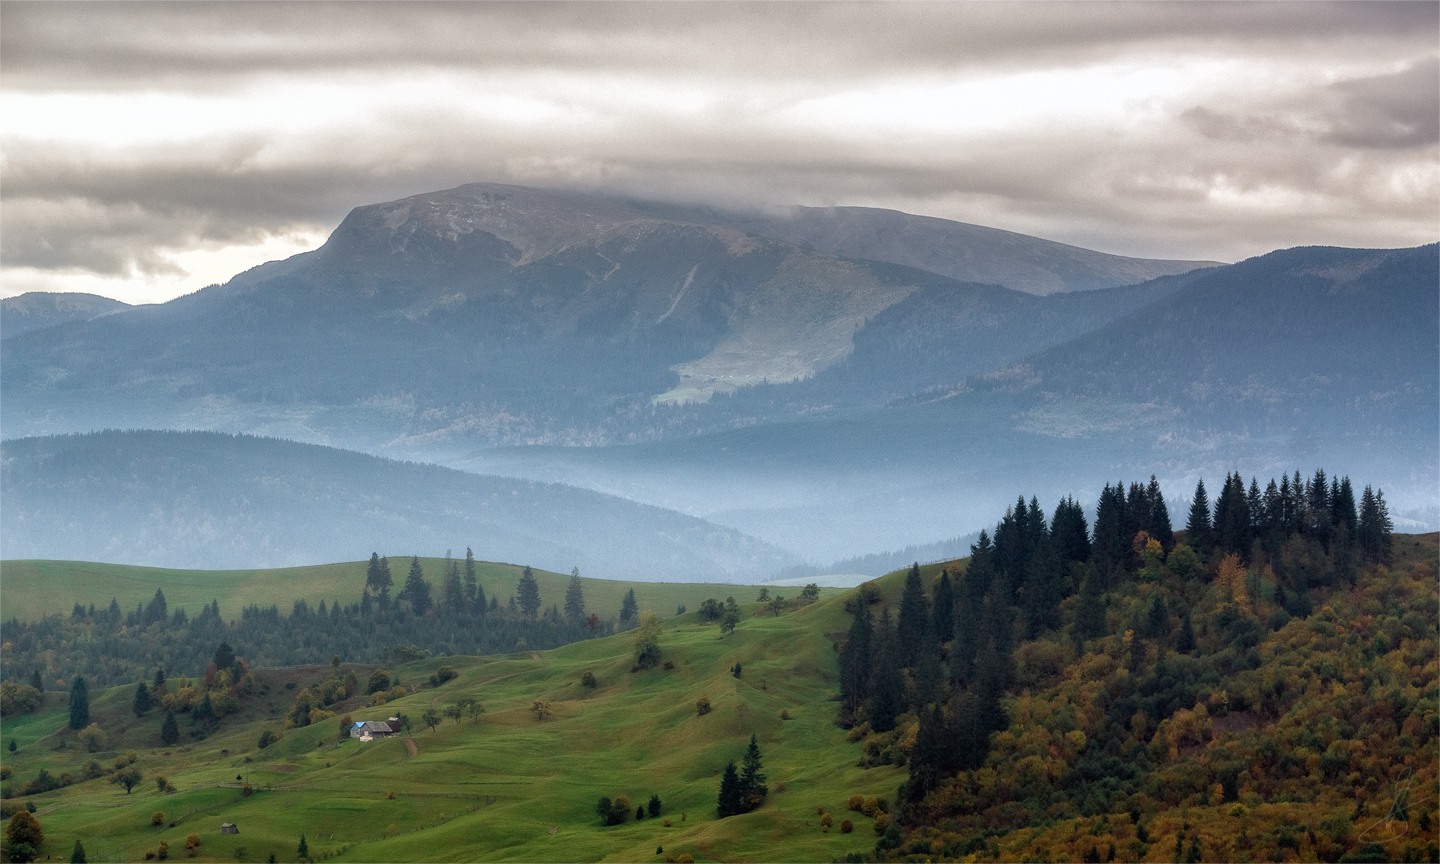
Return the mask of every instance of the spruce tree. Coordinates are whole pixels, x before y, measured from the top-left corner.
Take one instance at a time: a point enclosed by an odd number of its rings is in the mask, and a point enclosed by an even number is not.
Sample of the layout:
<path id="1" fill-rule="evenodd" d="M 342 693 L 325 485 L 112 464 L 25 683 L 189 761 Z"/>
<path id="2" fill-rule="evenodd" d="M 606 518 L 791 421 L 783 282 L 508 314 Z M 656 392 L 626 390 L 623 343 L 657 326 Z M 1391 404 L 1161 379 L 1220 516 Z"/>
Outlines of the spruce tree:
<path id="1" fill-rule="evenodd" d="M 1211 545 L 1212 524 L 1210 506 L 1203 479 L 1197 482 L 1188 516 L 1186 527 L 1188 544 L 1202 555 L 1208 552 Z"/>
<path id="2" fill-rule="evenodd" d="M 132 709 L 137 717 L 141 716 L 153 707 L 153 702 L 148 685 L 143 680 L 136 686 L 132 704 Z"/>
<path id="3" fill-rule="evenodd" d="M 869 696 L 869 678 L 871 671 L 872 622 L 863 592 L 858 590 L 855 594 L 856 609 L 846 641 L 839 654 L 841 702 L 844 714 L 851 718 Z"/>
<path id="4" fill-rule="evenodd" d="M 387 559 L 381 558 L 377 552 L 373 552 L 367 568 L 365 592 L 373 597 L 383 607 L 388 603 L 389 595 L 393 582 Z"/>
<path id="5" fill-rule="evenodd" d="M 930 633 L 937 644 L 951 641 L 954 637 L 954 622 L 955 600 L 954 590 L 948 569 L 942 569 L 936 588 L 932 608 L 932 618 Z"/>
<path id="6" fill-rule="evenodd" d="M 84 677 L 78 676 L 73 680 L 70 692 L 68 728 L 79 731 L 89 725 L 90 718 L 88 690 Z"/>
<path id="7" fill-rule="evenodd" d="M 761 755 L 756 736 L 752 733 L 739 773 L 739 788 L 742 812 L 747 812 L 758 808 L 768 794 L 767 778 L 762 769 Z"/>
<path id="8" fill-rule="evenodd" d="M 412 560 L 404 586 L 397 596 L 397 600 L 408 601 L 414 614 L 418 616 L 426 614 L 432 606 L 430 584 L 424 579 L 422 567 L 417 556 L 412 556 Z"/>
<path id="9" fill-rule="evenodd" d="M 564 604 L 565 616 L 573 624 L 577 625 L 583 622 L 586 616 L 583 588 L 578 567 L 572 569 L 571 577 L 567 587 Z"/>
<path id="10" fill-rule="evenodd" d="M 483 612 L 483 594 L 478 581 L 475 560 L 473 550 L 467 546 L 465 559 L 463 580 L 464 590 L 465 612 L 470 613 Z"/>
<path id="11" fill-rule="evenodd" d="M 1146 496 L 1149 504 L 1149 521 L 1145 530 L 1161 544 L 1162 548 L 1167 554 L 1174 545 L 1173 527 L 1163 493 L 1156 477 L 1152 474 L 1148 483 Z"/>
<path id="12" fill-rule="evenodd" d="M 524 569 L 517 586 L 517 597 L 520 610 L 529 619 L 535 619 L 541 607 L 541 600 L 538 586 L 531 567 L 527 565 Z"/>
<path id="13" fill-rule="evenodd" d="M 638 613 L 638 605 L 632 588 L 627 591 L 623 598 L 619 618 L 621 624 L 626 625 L 632 622 Z"/>
<path id="14" fill-rule="evenodd" d="M 173 712 L 167 711 L 162 726 L 160 734 L 160 738 L 163 745 L 168 746 L 173 745 L 178 742 L 180 738 L 180 734 L 177 721 Z"/>
<path id="15" fill-rule="evenodd" d="M 81 840 L 77 839 L 73 848 L 70 860 L 71 864 L 85 864 L 88 860 L 86 853 Z"/>
<path id="16" fill-rule="evenodd" d="M 912 668 L 918 656 L 919 647 L 923 644 L 926 631 L 930 622 L 930 611 L 918 563 L 914 563 L 908 572 L 903 586 L 898 622 L 898 637 L 896 657 L 899 667 Z"/>
<path id="17" fill-rule="evenodd" d="M 743 801 L 740 788 L 740 783 L 735 763 L 731 760 L 726 766 L 722 774 L 717 805 L 717 813 L 720 818 L 725 818 L 742 812 Z"/>
<path id="18" fill-rule="evenodd" d="M 452 560 L 447 560 L 445 570 L 445 576 L 442 586 L 442 601 L 440 611 L 444 614 L 450 616 L 462 615 L 468 611 L 465 588 L 461 578 L 459 564 Z"/>
<path id="19" fill-rule="evenodd" d="M 884 611 L 875 632 L 874 660 L 872 664 L 868 686 L 869 696 L 866 703 L 866 717 L 875 732 L 886 732 L 895 728 L 897 716 L 904 710 L 905 694 L 897 644 L 900 640 L 890 623 L 888 606 Z"/>

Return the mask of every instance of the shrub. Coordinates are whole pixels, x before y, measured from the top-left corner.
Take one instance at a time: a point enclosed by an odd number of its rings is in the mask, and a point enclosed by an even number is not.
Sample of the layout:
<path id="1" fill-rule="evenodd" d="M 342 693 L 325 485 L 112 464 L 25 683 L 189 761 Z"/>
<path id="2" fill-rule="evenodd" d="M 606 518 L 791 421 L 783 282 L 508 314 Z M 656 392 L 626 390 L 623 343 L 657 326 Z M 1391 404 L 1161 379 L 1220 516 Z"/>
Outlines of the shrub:
<path id="1" fill-rule="evenodd" d="M 833 824 L 833 818 L 830 813 L 826 813 L 821 816 L 820 822 L 821 830 L 828 833 Z"/>
<path id="2" fill-rule="evenodd" d="M 703 695 L 695 702 L 696 713 L 701 716 L 710 713 L 712 709 L 712 705 L 708 695 Z"/>
<path id="3" fill-rule="evenodd" d="M 865 801 L 865 797 L 857 794 L 851 796 L 848 800 L 847 806 L 850 811 L 859 812 L 862 810 Z"/>
<path id="4" fill-rule="evenodd" d="M 874 818 L 873 828 L 874 832 L 877 836 L 884 835 L 890 824 L 891 820 L 889 814 L 885 813 L 880 813 Z"/>
<path id="5" fill-rule="evenodd" d="M 842 819 L 840 827 L 841 833 L 848 834 L 853 831 L 853 822 L 847 818 L 846 819 Z"/>
<path id="6" fill-rule="evenodd" d="M 587 688 L 595 688 L 598 684 L 596 677 L 592 671 L 587 670 L 581 675 L 580 683 Z"/>
<path id="7" fill-rule="evenodd" d="M 432 686 L 440 686 L 457 677 L 457 672 L 453 667 L 447 665 L 439 667 L 430 677 L 429 682 Z"/>
<path id="8" fill-rule="evenodd" d="M 279 740 L 280 736 L 271 730 L 267 729 L 261 733 L 257 742 L 258 748 L 262 750 Z"/>

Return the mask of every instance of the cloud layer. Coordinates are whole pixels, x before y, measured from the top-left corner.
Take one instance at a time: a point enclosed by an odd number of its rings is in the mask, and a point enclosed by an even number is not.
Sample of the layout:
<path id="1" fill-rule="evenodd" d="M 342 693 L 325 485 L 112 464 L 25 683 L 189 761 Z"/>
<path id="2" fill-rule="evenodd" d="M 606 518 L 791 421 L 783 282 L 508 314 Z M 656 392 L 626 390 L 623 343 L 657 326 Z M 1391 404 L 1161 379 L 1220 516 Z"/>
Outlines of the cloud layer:
<path id="1" fill-rule="evenodd" d="M 478 180 L 591 187 L 740 206 L 843 204 L 883 206 L 1001 227 L 1127 255 L 1232 259 L 1301 243 L 1395 247 L 1434 241 L 1440 233 L 1440 68 L 1435 43 L 1440 7 L 1430 3 L 659 3 L 363 3 L 11 4 L 0 5 L 0 110 L 8 118 L 0 134 L 0 290 L 106 285 L 123 300 L 160 299 L 231 275 L 246 251 L 270 255 L 315 243 L 353 206 Z"/>

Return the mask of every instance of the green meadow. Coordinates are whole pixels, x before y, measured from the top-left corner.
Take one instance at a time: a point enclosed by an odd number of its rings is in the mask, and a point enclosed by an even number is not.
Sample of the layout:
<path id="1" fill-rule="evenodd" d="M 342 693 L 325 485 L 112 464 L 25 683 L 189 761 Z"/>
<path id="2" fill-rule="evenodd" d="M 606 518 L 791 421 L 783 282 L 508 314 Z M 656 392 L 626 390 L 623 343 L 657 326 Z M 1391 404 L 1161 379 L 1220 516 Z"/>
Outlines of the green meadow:
<path id="1" fill-rule="evenodd" d="M 163 589 L 169 609 L 184 608 L 191 616 L 215 600 L 224 619 L 237 618 L 244 607 L 277 605 L 282 613 L 288 613 L 295 600 L 304 599 L 313 606 L 321 602 L 358 603 L 365 581 L 367 561 L 257 570 L 184 570 L 86 562 L 39 560 L 9 560 L 0 562 L 0 612 L 5 619 L 36 620 L 48 614 L 68 614 L 76 603 L 104 608 L 113 596 L 126 612 L 153 599 L 156 589 Z M 705 598 L 753 600 L 758 589 L 753 586 L 666 582 L 626 582 L 585 578 L 581 573 L 587 608 L 603 617 L 617 617 L 626 591 L 634 590 L 639 608 L 649 608 L 666 617 L 681 605 L 694 610 Z M 502 605 L 514 594 L 523 565 L 476 562 L 477 577 L 487 596 L 498 597 Z M 544 607 L 562 605 L 569 575 L 534 569 Z M 421 557 L 422 570 L 436 592 L 445 575 L 446 559 Z M 411 556 L 391 556 L 389 562 L 397 587 L 404 582 Z M 780 588 L 779 593 L 794 596 L 799 588 Z M 822 596 L 838 594 L 842 589 L 822 589 Z"/>
<path id="2" fill-rule="evenodd" d="M 371 709 L 360 696 L 338 708 L 358 721 L 405 713 L 415 724 L 408 735 L 366 743 L 339 737 L 339 717 L 284 732 L 281 740 L 262 750 L 256 746 L 262 730 L 282 731 L 282 719 L 296 691 L 331 674 L 330 666 L 268 671 L 257 698 L 202 741 L 194 741 L 182 714 L 182 745 L 159 747 L 159 710 L 137 719 L 130 709 L 132 686 L 92 692 L 92 716 L 110 736 L 104 750 L 89 754 L 66 726 L 65 696 L 52 691 L 42 712 L 6 721 L 3 735 L 18 747 L 3 760 L 15 783 L 28 781 L 42 769 L 79 778 L 92 758 L 107 770 L 132 751 L 145 778 L 130 793 L 100 777 L 29 798 L 46 835 L 44 853 L 65 857 L 80 838 L 91 861 L 139 861 L 166 841 L 170 857 L 184 857 L 186 836 L 199 834 L 195 860 L 294 861 L 302 832 L 314 861 L 661 861 L 688 855 L 699 861 L 830 861 L 874 846 L 872 819 L 846 809 L 850 795 L 893 797 L 904 769 L 858 767 L 859 750 L 836 725 L 836 663 L 831 637 L 844 631 L 850 620 L 836 591 L 820 601 L 774 618 L 747 602 L 741 624 L 729 636 L 690 613 L 663 622 L 661 667 L 633 672 L 633 637 L 627 633 L 544 652 L 493 657 L 431 659 L 393 669 L 406 684 L 421 684 L 443 663 L 459 672 L 450 682 Z M 720 776 L 727 760 L 739 762 L 752 733 L 758 737 L 771 794 L 758 811 L 721 820 L 714 813 Z M 585 585 L 590 608 L 618 607 L 625 589 L 659 611 L 723 594 L 716 586 L 612 582 L 612 598 L 596 582 Z M 481 701 L 485 713 L 428 728 L 420 717 L 467 697 Z M 298 570 L 303 578 L 359 587 L 364 563 Z M 599 797 L 630 798 L 632 817 L 622 825 L 603 827 L 594 809 Z M 632 811 L 655 794 L 662 800 L 661 816 L 636 821 Z M 565 576 L 545 574 L 541 596 L 561 600 Z M 540 720 L 531 709 L 537 701 L 549 702 L 552 714 Z M 248 589 L 230 591 L 220 604 L 244 602 Z M 755 588 L 733 588 L 738 601 L 752 600 Z M 154 776 L 166 776 L 176 791 L 160 792 Z M 713 709 L 701 716 L 695 704 L 704 695 Z M 223 822 L 236 823 L 239 834 L 220 834 Z M 833 827 L 823 830 L 821 813 L 832 813 Z M 585 672 L 594 674 L 596 687 L 581 685 Z M 201 594 L 223 582 L 196 583 Z M 846 818 L 854 820 L 853 834 L 840 830 Z M 486 580 L 503 578 L 487 565 Z M 506 580 L 519 570 L 500 567 Z"/>

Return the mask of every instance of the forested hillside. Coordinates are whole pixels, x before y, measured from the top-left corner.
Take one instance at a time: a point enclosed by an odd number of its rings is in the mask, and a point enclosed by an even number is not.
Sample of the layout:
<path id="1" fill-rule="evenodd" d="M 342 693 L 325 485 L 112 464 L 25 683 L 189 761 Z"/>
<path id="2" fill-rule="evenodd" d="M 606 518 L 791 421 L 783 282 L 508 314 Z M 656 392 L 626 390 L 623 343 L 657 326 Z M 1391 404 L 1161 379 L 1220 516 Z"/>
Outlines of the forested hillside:
<path id="1" fill-rule="evenodd" d="M 1437 654 L 1436 537 L 1392 537 L 1383 494 L 1366 486 L 1357 501 L 1349 480 L 1318 472 L 1267 484 L 1227 477 L 1213 508 L 1201 482 L 1182 530 L 1174 530 L 1157 483 L 1105 488 L 1092 531 L 1074 501 L 1061 500 L 1049 521 L 1035 499 L 1021 499 L 974 545 L 967 563 L 927 574 L 913 567 L 900 591 L 871 582 L 857 595 L 851 629 L 840 651 L 840 715 L 866 764 L 905 764 L 909 780 L 897 790 L 898 811 L 876 822 L 878 859 L 1201 861 L 1216 860 L 1436 860 L 1440 658 Z"/>

